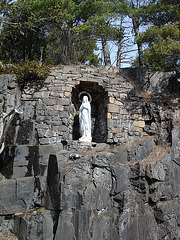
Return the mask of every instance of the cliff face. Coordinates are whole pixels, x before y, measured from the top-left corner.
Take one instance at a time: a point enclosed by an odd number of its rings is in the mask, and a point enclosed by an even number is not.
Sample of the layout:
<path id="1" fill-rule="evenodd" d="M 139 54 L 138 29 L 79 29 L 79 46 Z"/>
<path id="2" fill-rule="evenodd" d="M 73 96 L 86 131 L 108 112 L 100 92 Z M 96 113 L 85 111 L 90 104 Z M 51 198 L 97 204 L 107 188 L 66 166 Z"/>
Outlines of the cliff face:
<path id="1" fill-rule="evenodd" d="M 136 87 L 138 83 L 133 82 L 102 69 L 69 67 L 69 69 L 64 69 L 53 70 L 44 87 L 37 92 L 28 92 L 20 94 L 12 76 L 3 76 L 2 110 L 7 112 L 20 103 L 25 111 L 22 118 L 16 116 L 9 129 L 6 141 L 6 146 L 1 156 L 0 168 L 1 172 L 0 191 L 0 231 L 4 234 L 11 232 L 15 233 L 18 239 L 31 239 L 80 240 L 89 239 L 138 240 L 180 239 L 180 122 L 179 98 L 178 91 L 174 95 L 155 87 L 155 80 L 159 84 L 159 79 L 153 79 L 153 87 L 141 90 Z M 82 146 L 76 139 L 78 135 L 76 117 L 78 113 L 78 104 L 77 96 L 82 91 L 89 91 L 96 101 L 92 102 L 93 107 L 94 131 L 94 141 L 92 146 Z"/>

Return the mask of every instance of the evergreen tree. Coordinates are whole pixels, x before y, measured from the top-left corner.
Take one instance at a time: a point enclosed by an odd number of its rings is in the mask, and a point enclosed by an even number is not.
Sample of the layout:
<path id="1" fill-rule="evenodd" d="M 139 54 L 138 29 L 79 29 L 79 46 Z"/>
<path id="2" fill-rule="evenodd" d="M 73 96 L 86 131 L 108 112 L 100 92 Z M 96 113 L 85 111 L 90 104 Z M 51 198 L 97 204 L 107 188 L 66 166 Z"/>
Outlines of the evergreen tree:
<path id="1" fill-rule="evenodd" d="M 71 0 L 63 0 L 65 1 L 57 0 L 19 0 L 13 3 L 13 7 L 6 13 L 6 21 L 3 27 L 1 38 L 1 59 L 11 59 L 12 62 L 15 62 L 28 59 L 33 60 L 38 60 L 42 61 L 42 56 L 44 59 L 54 58 L 55 63 L 61 63 L 65 64 L 88 61 L 97 64 L 99 59 L 94 55 L 93 51 L 96 47 L 95 40 L 91 41 L 87 39 L 84 40 L 83 34 L 80 34 L 74 29 L 81 21 L 79 10 L 80 5 Z M 50 50 L 55 49 L 54 52 Z"/>
<path id="2" fill-rule="evenodd" d="M 144 8 L 139 11 L 139 16 L 144 23 L 149 23 L 149 28 L 143 33 L 137 36 L 136 39 L 139 44 L 145 44 L 148 46 L 144 52 L 144 59 L 147 66 L 148 67 L 153 69 L 158 70 L 168 71 L 173 70 L 180 73 L 180 29 L 179 23 L 180 15 L 179 0 L 160 0 L 158 1 L 153 1 Z"/>

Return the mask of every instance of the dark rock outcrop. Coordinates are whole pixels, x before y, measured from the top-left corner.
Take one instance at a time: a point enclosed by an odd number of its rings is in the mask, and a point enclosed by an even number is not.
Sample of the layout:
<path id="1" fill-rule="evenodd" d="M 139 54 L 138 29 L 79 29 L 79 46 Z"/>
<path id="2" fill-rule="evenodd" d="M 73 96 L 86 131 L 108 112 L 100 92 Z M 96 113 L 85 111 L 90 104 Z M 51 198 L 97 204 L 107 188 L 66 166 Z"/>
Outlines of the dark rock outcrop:
<path id="1" fill-rule="evenodd" d="M 66 150 L 62 150 L 50 155 L 40 174 L 35 176 L 33 173 L 36 184 L 31 184 L 33 177 L 21 178 L 26 180 L 31 186 L 24 182 L 24 189 L 19 197 L 11 202 L 11 196 L 6 203 L 11 205 L 13 211 L 6 206 L 5 210 L 0 214 L 15 214 L 15 231 L 19 239 L 95 239 L 160 239 L 178 239 L 179 229 L 179 211 L 180 191 L 178 178 L 179 166 L 173 159 L 178 160 L 174 157 L 177 152 L 177 144 L 171 147 L 165 146 L 156 146 L 152 137 L 146 137 L 123 146 L 116 146 L 112 147 L 106 144 L 97 144 L 93 149 Z M 26 198 L 31 202 L 32 211 L 29 204 L 23 205 Z M 1 183 L 5 185 L 10 181 L 13 183 L 19 180 L 7 180 Z M 10 194 L 15 197 L 13 186 Z M 26 186 L 33 190 L 27 192 L 25 186 Z M 1 205 L 4 203 L 1 198 Z M 17 212 L 26 212 L 22 213 L 17 214 Z M 39 169 L 41 164 L 39 160 L 39 166 Z M 24 199 L 22 202 L 18 199 Z M 144 149 L 142 152 L 141 145 Z"/>
<path id="2" fill-rule="evenodd" d="M 5 91 L 3 112 L 15 106 L 15 98 L 23 103 L 24 115 L 23 119 L 15 119 L 11 126 L 5 148 L 0 158 L 0 233 L 14 232 L 19 240 L 85 240 L 110 240 L 145 240 L 176 240 L 180 239 L 180 125 L 179 96 L 161 96 L 154 93 L 142 92 L 134 88 L 133 84 L 120 77 L 116 80 L 116 75 L 112 76 L 104 70 L 84 67 L 80 72 L 79 68 L 66 66 L 66 68 L 53 70 L 48 78 L 44 87 L 38 92 L 20 94 L 8 75 L 1 85 Z M 97 98 L 98 105 L 102 97 L 104 103 L 94 107 L 94 120 L 97 124 L 94 137 L 103 143 L 93 142 L 91 146 L 83 145 L 72 139 L 73 135 L 78 136 L 78 127 L 72 121 L 76 116 L 78 101 L 74 100 L 83 87 L 87 89 L 94 88 L 93 96 Z M 9 99 L 5 101 L 11 95 L 15 96 L 12 105 Z M 101 124 L 99 116 L 103 118 Z M 150 89 L 155 89 L 154 84 Z"/>

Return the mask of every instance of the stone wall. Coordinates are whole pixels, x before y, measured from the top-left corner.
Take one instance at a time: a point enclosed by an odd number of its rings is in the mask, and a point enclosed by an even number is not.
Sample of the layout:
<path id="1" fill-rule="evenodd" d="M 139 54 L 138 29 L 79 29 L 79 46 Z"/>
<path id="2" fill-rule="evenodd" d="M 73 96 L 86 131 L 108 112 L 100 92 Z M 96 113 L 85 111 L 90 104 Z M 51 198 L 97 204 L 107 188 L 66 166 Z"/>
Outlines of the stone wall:
<path id="1" fill-rule="evenodd" d="M 112 69 L 108 71 L 104 68 L 96 68 L 85 66 L 61 66 L 54 69 L 52 69 L 43 87 L 37 91 L 30 89 L 26 89 L 21 95 L 18 89 L 13 76 L 11 83 L 7 82 L 7 75 L 1 75 L 1 77 L 7 83 L 3 87 L 6 93 L 5 98 L 7 98 L 5 110 L 7 112 L 12 108 L 18 105 L 22 105 L 24 112 L 21 122 L 17 120 L 9 131 L 9 135 L 14 136 L 14 138 L 8 137 L 8 144 L 50 144 L 63 142 L 71 140 L 77 140 L 80 135 L 79 130 L 78 109 L 79 111 L 80 103 L 78 96 L 81 91 L 86 91 L 91 95 L 92 99 L 91 105 L 92 107 L 92 127 L 93 141 L 97 142 L 118 143 L 125 143 L 127 139 L 142 135 L 142 130 L 145 125 L 146 116 L 143 116 L 141 106 L 135 113 L 131 114 L 131 110 L 129 106 L 129 94 L 134 88 L 133 84 L 122 77 Z M 8 97 L 7 91 L 11 93 L 11 98 Z M 9 103 L 10 98 L 13 103 Z M 10 79 L 9 74 L 8 79 Z"/>
<path id="2" fill-rule="evenodd" d="M 123 106 L 123 102 L 127 97 L 128 92 L 132 90 L 133 86 L 115 73 L 108 73 L 104 68 L 99 69 L 83 66 L 79 67 L 67 66 L 66 66 L 52 70 L 45 83 L 44 87 L 37 92 L 30 94 L 22 94 L 22 101 L 28 101 L 29 99 L 36 100 L 36 127 L 40 144 L 48 144 L 71 140 L 78 140 L 74 136 L 73 132 L 79 130 L 78 121 L 78 111 L 80 106 L 80 102 L 78 98 L 79 93 L 86 90 L 92 97 L 92 126 L 93 140 L 100 142 L 120 142 L 122 138 L 127 138 L 128 130 L 127 131 L 128 126 L 133 125 L 133 121 L 130 119 L 129 114 Z"/>
<path id="3" fill-rule="evenodd" d="M 118 143 L 123 144 L 132 139 L 156 132 L 158 136 L 163 135 L 168 135 L 165 124 L 164 125 L 164 131 L 160 126 L 163 113 L 162 108 L 169 100 L 161 97 L 159 99 L 159 93 L 154 97 L 152 90 L 161 85 L 168 82 L 169 73 L 155 73 L 150 77 L 148 72 L 145 81 L 150 78 L 150 87 L 145 92 L 139 91 L 140 85 L 138 79 L 131 80 L 128 78 L 133 76 L 131 69 L 127 75 L 127 69 L 123 71 L 124 78 L 113 68 L 108 70 L 104 67 L 98 68 L 83 65 L 81 66 L 59 66 L 51 70 L 49 75 L 46 80 L 43 87 L 38 90 L 30 89 L 26 89 L 21 93 L 18 88 L 14 75 L 0 75 L 2 92 L 1 96 L 2 100 L 2 108 L 5 113 L 20 105 L 22 106 L 24 113 L 21 117 L 16 116 L 8 131 L 7 142 L 8 145 L 21 144 L 39 144 L 43 145 L 50 144 L 61 143 L 65 145 L 73 141 L 78 140 L 80 136 L 79 117 L 79 108 L 81 103 L 79 97 L 80 93 L 86 91 L 91 95 L 92 99 L 91 105 L 92 111 L 92 137 L 94 142 Z M 171 125 L 172 120 L 168 111 L 164 116 L 164 122 L 169 117 L 169 125 Z M 177 104 L 177 100 L 175 97 L 173 101 L 171 98 L 173 104 Z"/>

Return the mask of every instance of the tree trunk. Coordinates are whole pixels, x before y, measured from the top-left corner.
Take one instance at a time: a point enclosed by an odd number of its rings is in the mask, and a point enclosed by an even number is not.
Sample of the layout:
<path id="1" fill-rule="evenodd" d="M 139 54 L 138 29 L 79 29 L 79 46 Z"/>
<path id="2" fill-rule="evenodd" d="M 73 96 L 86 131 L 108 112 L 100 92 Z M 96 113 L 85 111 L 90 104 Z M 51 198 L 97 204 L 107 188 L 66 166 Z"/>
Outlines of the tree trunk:
<path id="1" fill-rule="evenodd" d="M 137 42 L 138 51 L 139 59 L 139 64 L 140 68 L 144 67 L 144 62 L 143 55 L 142 44 L 141 44 Z M 139 24 L 139 19 L 134 17 L 135 18 L 132 18 L 133 27 L 135 35 L 135 37 L 139 35 L 139 28 L 140 22 Z M 141 8 L 140 7 L 140 0 L 136 0 L 136 7 L 135 4 L 134 5 L 133 0 L 131 0 L 131 2 L 132 8 L 137 9 Z"/>
<path id="2" fill-rule="evenodd" d="M 71 45 L 71 31 L 68 27 L 67 38 L 67 52 L 66 59 L 66 63 L 68 66 L 71 62 L 72 60 L 71 57 L 72 59 Z"/>
<path id="3" fill-rule="evenodd" d="M 142 44 L 141 44 L 137 42 L 138 51 L 139 59 L 139 65 L 140 67 L 144 67 L 144 62 L 143 55 Z M 138 20 L 134 18 L 133 20 L 132 18 L 134 33 L 135 31 L 135 36 L 138 36 L 139 34 L 139 25 Z"/>
<path id="4" fill-rule="evenodd" d="M 117 57 L 116 67 L 118 67 L 120 73 L 122 58 L 122 38 L 118 40 L 118 44 Z M 122 31 L 123 16 L 121 16 L 120 24 L 121 28 L 120 26 L 120 31 Z"/>
<path id="5" fill-rule="evenodd" d="M 3 27 L 3 22 L 0 22 L 0 34 L 1 34 Z"/>
<path id="6" fill-rule="evenodd" d="M 111 65 L 110 53 L 108 43 L 106 38 L 102 38 L 101 41 L 102 39 L 102 49 L 104 58 L 104 62 L 105 66 L 107 66 Z"/>
<path id="7" fill-rule="evenodd" d="M 41 67 L 43 63 L 43 47 L 40 47 L 40 58 L 39 63 Z"/>
<path id="8" fill-rule="evenodd" d="M 118 45 L 117 56 L 117 60 L 116 65 L 120 71 L 121 66 L 122 56 L 122 45 L 121 41 L 118 41 Z"/>

